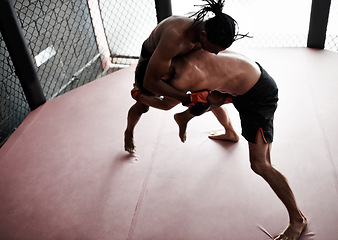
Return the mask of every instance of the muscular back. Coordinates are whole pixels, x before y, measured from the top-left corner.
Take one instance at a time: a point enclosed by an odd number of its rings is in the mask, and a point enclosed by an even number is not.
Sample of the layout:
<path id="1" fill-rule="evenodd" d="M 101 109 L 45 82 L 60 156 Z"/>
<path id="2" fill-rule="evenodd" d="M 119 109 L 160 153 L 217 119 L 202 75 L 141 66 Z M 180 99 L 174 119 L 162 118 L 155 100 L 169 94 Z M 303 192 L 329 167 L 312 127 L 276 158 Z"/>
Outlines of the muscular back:
<path id="1" fill-rule="evenodd" d="M 187 53 L 192 50 L 197 48 L 201 48 L 201 44 L 197 40 L 197 35 L 200 30 L 192 24 L 194 20 L 184 17 L 169 17 L 159 24 L 152 32 L 149 37 L 145 42 L 144 45 L 151 55 L 146 71 L 143 84 L 143 87 L 151 92 L 181 101 L 187 101 L 187 96 L 159 80 L 163 77 L 170 67 L 173 58 Z"/>
<path id="2" fill-rule="evenodd" d="M 217 55 L 202 50 L 198 50 L 174 59 L 171 65 L 171 77 L 170 84 L 174 87 L 182 91 L 200 91 L 205 89 L 212 90 L 216 90 L 224 93 L 228 93 L 234 96 L 242 95 L 252 88 L 258 80 L 261 73 L 259 67 L 255 62 L 244 56 L 234 52 L 226 51 L 222 52 Z"/>
<path id="3" fill-rule="evenodd" d="M 188 31 L 192 28 L 194 20 L 190 18 L 176 16 L 172 16 L 167 18 L 156 26 L 156 27 L 151 33 L 145 42 L 146 47 L 151 54 L 153 53 L 159 44 L 160 41 L 174 41 L 179 44 L 174 46 L 179 50 L 172 56 L 174 57 L 178 55 L 183 55 L 192 50 L 193 49 L 197 49 L 201 48 L 199 43 L 196 44 L 191 42 L 188 37 Z"/>

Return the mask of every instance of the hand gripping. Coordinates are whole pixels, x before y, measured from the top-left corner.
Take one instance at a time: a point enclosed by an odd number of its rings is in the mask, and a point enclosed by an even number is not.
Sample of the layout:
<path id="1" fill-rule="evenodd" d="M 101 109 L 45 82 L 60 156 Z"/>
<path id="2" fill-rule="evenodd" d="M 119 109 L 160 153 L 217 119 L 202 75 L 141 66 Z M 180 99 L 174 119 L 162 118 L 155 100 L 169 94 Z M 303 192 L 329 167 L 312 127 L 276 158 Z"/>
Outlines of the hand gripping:
<path id="1" fill-rule="evenodd" d="M 203 90 L 205 91 L 195 92 L 190 94 L 190 103 L 186 104 L 189 108 L 190 113 L 193 115 L 198 116 L 204 113 L 210 109 L 210 103 L 208 99 L 208 97 L 210 93 L 208 90 Z"/>
<path id="2" fill-rule="evenodd" d="M 184 106 L 192 107 L 196 105 L 195 104 L 199 102 L 204 103 L 209 103 L 209 102 L 207 98 L 209 95 L 211 93 L 207 90 L 202 90 L 204 91 L 195 92 L 191 93 L 190 96 L 190 102 L 186 103 L 183 103 Z"/>
<path id="3" fill-rule="evenodd" d="M 197 116 L 201 115 L 206 112 L 210 109 L 210 102 L 205 103 L 199 102 L 197 102 L 194 106 L 190 107 L 189 106 L 189 111 L 192 115 Z"/>

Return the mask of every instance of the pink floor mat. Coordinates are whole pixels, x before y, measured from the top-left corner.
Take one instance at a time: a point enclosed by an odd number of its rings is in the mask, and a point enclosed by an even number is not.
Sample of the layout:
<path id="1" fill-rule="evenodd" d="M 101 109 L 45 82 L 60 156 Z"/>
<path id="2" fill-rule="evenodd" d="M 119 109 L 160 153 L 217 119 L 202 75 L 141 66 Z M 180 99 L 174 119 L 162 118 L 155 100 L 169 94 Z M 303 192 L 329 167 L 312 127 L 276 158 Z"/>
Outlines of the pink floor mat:
<path id="1" fill-rule="evenodd" d="M 115 239 L 140 240 L 156 239 L 183 240 L 243 240 L 270 239 L 269 235 L 276 236 L 288 225 L 288 217 L 285 208 L 264 180 L 250 170 L 247 141 L 242 137 L 238 143 L 229 143 L 210 140 L 207 136 L 214 130 L 223 129 L 211 112 L 192 120 L 187 130 L 188 138 L 184 144 L 179 141 L 177 127 L 172 114 L 185 109 L 181 105 L 169 111 L 152 109 L 141 119 L 135 130 L 136 154 L 130 155 L 123 150 L 123 135 L 126 124 L 127 111 L 134 101 L 130 96 L 135 65 L 104 77 L 47 102 L 29 115 L 0 150 L 0 239 L 69 240 Z M 300 239 L 337 240 L 338 224 L 338 80 L 338 54 L 327 51 L 320 51 L 303 48 L 279 48 L 275 49 L 250 49 L 241 51 L 258 62 L 275 78 L 279 89 L 279 104 L 275 117 L 275 137 L 272 150 L 272 162 L 287 178 L 294 192 L 299 206 L 309 220 L 309 225 Z M 241 132 L 238 113 L 232 105 L 227 105 L 235 130 Z"/>

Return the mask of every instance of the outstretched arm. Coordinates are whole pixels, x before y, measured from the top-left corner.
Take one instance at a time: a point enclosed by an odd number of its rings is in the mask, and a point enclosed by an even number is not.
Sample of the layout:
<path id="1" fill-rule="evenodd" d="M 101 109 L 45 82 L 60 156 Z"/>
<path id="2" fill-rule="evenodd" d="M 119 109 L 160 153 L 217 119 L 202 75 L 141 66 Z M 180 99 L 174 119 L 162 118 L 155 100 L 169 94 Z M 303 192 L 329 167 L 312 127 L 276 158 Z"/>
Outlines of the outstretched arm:
<path id="1" fill-rule="evenodd" d="M 155 96 L 143 94 L 142 93 L 136 86 L 131 90 L 131 96 L 137 101 L 148 106 L 163 110 L 168 110 L 179 104 L 180 102 L 176 100 L 170 98 Z"/>

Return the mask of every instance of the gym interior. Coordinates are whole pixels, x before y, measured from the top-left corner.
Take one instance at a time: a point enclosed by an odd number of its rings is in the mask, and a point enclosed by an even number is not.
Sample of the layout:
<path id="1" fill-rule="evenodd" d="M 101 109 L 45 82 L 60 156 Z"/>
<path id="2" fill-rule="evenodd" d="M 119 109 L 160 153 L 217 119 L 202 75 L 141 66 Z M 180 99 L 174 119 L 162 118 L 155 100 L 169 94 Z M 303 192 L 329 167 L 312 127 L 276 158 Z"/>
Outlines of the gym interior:
<path id="1" fill-rule="evenodd" d="M 247 141 L 241 135 L 238 143 L 210 140 L 207 135 L 223 129 L 211 112 L 195 118 L 189 123 L 186 142 L 182 143 L 178 136 L 178 128 L 173 115 L 187 108 L 180 105 L 168 111 L 151 108 L 141 119 L 135 130 L 136 153 L 130 154 L 124 150 L 123 140 L 128 111 L 135 101 L 129 94 L 134 82 L 134 72 L 143 42 L 158 23 L 170 15 L 190 16 L 198 7 L 200 1 L 154 0 L 135 1 L 79 0 L 0 0 L 1 36 L 0 111 L 0 239 L 56 240 L 97 239 L 131 240 L 166 239 L 175 240 L 270 239 L 281 233 L 288 223 L 287 211 L 265 181 L 254 173 L 250 167 Z M 274 122 L 275 136 L 271 154 L 273 165 L 286 176 L 299 205 L 310 222 L 299 239 L 337 240 L 338 214 L 338 97 L 338 2 L 329 0 L 273 1 L 263 0 L 227 0 L 224 11 L 235 18 L 241 32 L 248 32 L 254 37 L 234 42 L 230 49 L 244 54 L 263 65 L 274 78 L 279 88 L 279 100 Z M 237 111 L 230 103 L 226 107 L 237 134 L 241 133 L 240 119 Z"/>

